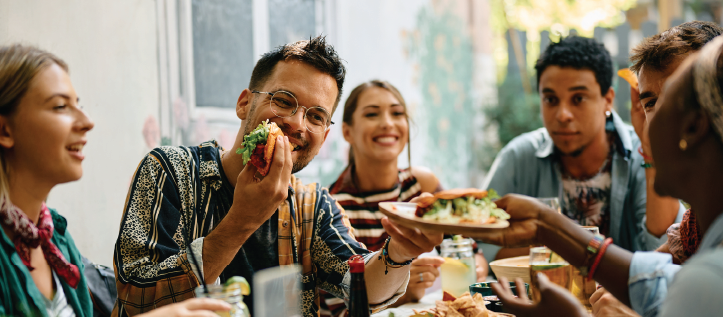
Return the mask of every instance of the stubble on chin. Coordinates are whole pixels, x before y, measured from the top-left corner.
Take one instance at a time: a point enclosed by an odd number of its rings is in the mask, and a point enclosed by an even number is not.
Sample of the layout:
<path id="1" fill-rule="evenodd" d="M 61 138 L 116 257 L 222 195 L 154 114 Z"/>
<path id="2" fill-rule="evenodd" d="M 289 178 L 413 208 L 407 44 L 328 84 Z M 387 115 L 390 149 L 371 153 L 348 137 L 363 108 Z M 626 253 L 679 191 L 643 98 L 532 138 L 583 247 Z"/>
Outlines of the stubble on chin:
<path id="1" fill-rule="evenodd" d="M 573 150 L 564 151 L 560 149 L 561 148 L 556 145 L 555 146 L 555 152 L 561 156 L 565 156 L 574 158 L 579 156 L 583 153 L 587 146 L 588 145 L 583 145 Z"/>
<path id="2" fill-rule="evenodd" d="M 299 157 L 293 162 L 292 173 L 293 174 L 294 174 L 300 171 L 307 166 L 310 162 L 312 158 L 311 159 L 310 155 L 308 147 L 304 152 L 305 153 L 299 153 Z"/>

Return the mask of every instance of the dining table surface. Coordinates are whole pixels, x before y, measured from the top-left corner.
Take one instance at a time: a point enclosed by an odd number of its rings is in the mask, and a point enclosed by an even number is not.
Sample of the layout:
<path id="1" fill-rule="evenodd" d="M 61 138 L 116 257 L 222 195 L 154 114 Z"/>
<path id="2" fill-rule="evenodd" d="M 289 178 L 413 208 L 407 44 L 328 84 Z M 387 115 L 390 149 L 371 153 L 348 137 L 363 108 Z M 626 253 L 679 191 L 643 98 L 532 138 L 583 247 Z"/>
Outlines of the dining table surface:
<path id="1" fill-rule="evenodd" d="M 390 308 L 371 315 L 373 317 L 406 317 L 411 316 L 415 314 L 414 309 L 419 311 L 429 309 L 435 307 L 435 302 L 442 299 L 442 289 L 437 290 L 433 291 L 426 294 L 417 302 L 413 302 L 407 303 L 395 308 Z"/>

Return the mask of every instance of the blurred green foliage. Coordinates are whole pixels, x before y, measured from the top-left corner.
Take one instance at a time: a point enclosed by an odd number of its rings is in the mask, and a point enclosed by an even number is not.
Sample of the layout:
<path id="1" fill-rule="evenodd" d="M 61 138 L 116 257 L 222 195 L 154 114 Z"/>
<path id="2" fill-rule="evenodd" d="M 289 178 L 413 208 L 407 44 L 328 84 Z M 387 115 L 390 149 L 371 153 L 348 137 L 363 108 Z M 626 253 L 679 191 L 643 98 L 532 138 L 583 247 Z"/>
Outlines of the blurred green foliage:
<path id="1" fill-rule="evenodd" d="M 485 114 L 488 120 L 489 124 L 494 124 L 498 126 L 498 140 L 501 147 L 504 147 L 509 141 L 523 133 L 534 130 L 543 126 L 540 113 L 539 101 L 539 97 L 536 93 L 525 94 L 517 76 L 508 76 L 503 83 L 498 89 L 498 107 L 489 107 L 485 109 Z"/>
<path id="2" fill-rule="evenodd" d="M 540 111 L 539 100 L 539 95 L 535 93 L 526 94 L 522 86 L 519 75 L 517 76 L 509 74 L 498 88 L 498 97 L 497 104 L 483 108 L 487 123 L 487 127 L 497 127 L 497 140 L 489 140 L 481 147 L 481 152 L 476 156 L 480 158 L 479 162 L 481 170 L 487 170 L 490 168 L 494 158 L 501 149 L 514 138 L 524 133 L 543 127 Z M 530 87 L 536 87 L 536 83 L 531 80 Z"/>

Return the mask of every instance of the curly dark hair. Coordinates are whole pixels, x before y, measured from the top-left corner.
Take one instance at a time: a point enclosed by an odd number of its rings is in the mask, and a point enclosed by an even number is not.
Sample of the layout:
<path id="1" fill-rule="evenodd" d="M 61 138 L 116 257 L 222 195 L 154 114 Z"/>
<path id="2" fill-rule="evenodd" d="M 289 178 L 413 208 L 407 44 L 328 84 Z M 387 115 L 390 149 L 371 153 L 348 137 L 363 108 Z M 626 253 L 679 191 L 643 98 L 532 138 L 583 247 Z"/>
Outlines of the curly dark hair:
<path id="1" fill-rule="evenodd" d="M 569 67 L 577 69 L 587 69 L 593 71 L 601 90 L 601 94 L 605 95 L 611 86 L 613 73 L 611 56 L 604 45 L 591 38 L 580 37 L 576 36 L 570 36 L 548 46 L 537 61 L 535 67 L 537 74 L 537 84 L 539 89 L 540 78 L 545 69 L 550 66 Z"/>
<path id="2" fill-rule="evenodd" d="M 690 53 L 701 49 L 704 45 L 723 33 L 723 28 L 712 22 L 696 21 L 681 24 L 656 35 L 646 38 L 638 45 L 632 49 L 630 60 L 633 64 L 630 68 L 633 72 L 638 73 L 644 66 L 649 67 L 659 71 L 664 69 L 671 61 L 677 58 L 684 57 Z"/>
<path id="3" fill-rule="evenodd" d="M 258 90 L 268 80 L 278 62 L 294 59 L 310 65 L 322 72 L 329 75 L 337 81 L 338 93 L 332 112 L 336 109 L 341 97 L 346 71 L 341 59 L 332 46 L 326 42 L 325 36 L 320 35 L 308 40 L 304 40 L 276 47 L 275 49 L 262 55 L 253 69 L 249 85 L 250 90 Z"/>

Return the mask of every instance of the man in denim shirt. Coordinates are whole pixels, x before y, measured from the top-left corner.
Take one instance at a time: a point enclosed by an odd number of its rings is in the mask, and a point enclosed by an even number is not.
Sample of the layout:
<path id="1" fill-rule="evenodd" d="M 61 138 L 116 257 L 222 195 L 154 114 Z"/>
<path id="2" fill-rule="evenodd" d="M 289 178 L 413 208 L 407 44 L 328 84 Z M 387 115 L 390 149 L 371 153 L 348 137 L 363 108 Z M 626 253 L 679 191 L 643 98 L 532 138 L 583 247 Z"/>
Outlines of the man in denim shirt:
<path id="1" fill-rule="evenodd" d="M 638 152 L 640 141 L 633 128 L 625 124 L 612 109 L 615 93 L 612 87 L 612 63 L 608 52 L 603 45 L 591 39 L 572 36 L 550 45 L 541 56 L 536 65 L 538 85 L 541 101 L 541 111 L 545 127 L 522 135 L 512 140 L 498 155 L 483 188 L 491 188 L 502 194 L 515 193 L 538 197 L 558 197 L 564 214 L 583 225 L 597 226 L 602 234 L 613 238 L 616 244 L 630 251 L 653 250 L 665 242 L 665 231 L 677 218 L 679 222 L 684 210 L 677 201 L 661 202 L 659 197 L 647 194 L 653 190 L 647 187 L 643 158 Z M 527 249 L 501 249 L 485 244 L 483 253 L 488 257 L 502 258 L 528 254 Z M 656 216 L 648 217 L 645 209 L 650 209 Z"/>

